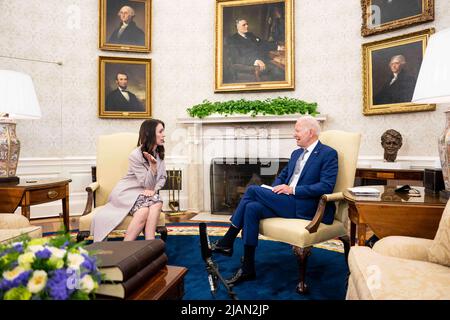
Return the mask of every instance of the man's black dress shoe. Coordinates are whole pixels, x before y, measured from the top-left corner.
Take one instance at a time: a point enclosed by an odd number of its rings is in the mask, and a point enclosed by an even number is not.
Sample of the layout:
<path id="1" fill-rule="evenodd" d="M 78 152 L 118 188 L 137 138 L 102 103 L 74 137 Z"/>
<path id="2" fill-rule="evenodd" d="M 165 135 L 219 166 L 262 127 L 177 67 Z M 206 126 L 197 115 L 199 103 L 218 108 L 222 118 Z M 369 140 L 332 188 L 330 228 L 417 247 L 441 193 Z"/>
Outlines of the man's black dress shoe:
<path id="1" fill-rule="evenodd" d="M 256 274 L 255 272 L 249 273 L 244 273 L 243 269 L 241 268 L 239 268 L 234 275 L 230 278 L 226 280 L 227 284 L 231 285 L 235 285 L 242 282 L 246 281 L 253 280 L 256 278 Z"/>
<path id="2" fill-rule="evenodd" d="M 233 247 L 228 247 L 220 246 L 219 244 L 219 240 L 217 240 L 211 244 L 211 248 L 212 252 L 219 253 L 228 256 L 232 256 L 233 252 Z"/>

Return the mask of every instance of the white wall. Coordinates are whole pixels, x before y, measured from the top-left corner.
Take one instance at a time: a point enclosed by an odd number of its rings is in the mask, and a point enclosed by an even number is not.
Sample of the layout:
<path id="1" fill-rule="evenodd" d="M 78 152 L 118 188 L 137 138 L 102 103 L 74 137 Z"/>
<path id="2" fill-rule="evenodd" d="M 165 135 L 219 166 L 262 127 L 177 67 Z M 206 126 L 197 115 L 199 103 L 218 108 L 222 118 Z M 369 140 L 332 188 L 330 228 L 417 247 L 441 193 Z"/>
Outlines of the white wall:
<path id="1" fill-rule="evenodd" d="M 153 117 L 166 121 L 168 156 L 179 156 L 171 152 L 175 144 L 172 135 L 176 130 L 176 118 L 186 116 L 185 109 L 206 99 L 214 101 L 243 98 L 250 99 L 263 99 L 267 97 L 287 96 L 318 102 L 320 112 L 328 115 L 324 129 L 340 129 L 363 132 L 363 139 L 360 153 L 362 157 L 383 157 L 379 138 L 386 129 L 394 128 L 404 136 L 404 142 L 399 157 L 437 157 L 437 139 L 444 127 L 444 111 L 448 106 L 439 105 L 436 111 L 405 114 L 365 117 L 362 113 L 362 69 L 361 44 L 433 27 L 438 31 L 450 26 L 450 1 L 436 0 L 436 17 L 434 22 L 366 38 L 360 37 L 361 17 L 360 0 L 295 0 L 295 58 L 296 90 L 264 93 L 239 93 L 217 94 L 213 93 L 214 69 L 214 32 L 215 0 L 153 0 L 152 54 L 143 54 L 106 52 L 98 49 L 98 0 L 9 0 L 0 2 L 2 25 L 0 33 L 0 68 L 9 68 L 30 73 L 33 77 L 41 104 L 43 119 L 18 123 L 18 133 L 23 145 L 21 158 L 60 157 L 91 157 L 95 155 L 95 137 L 100 134 L 121 131 L 137 131 L 141 120 L 110 120 L 97 118 L 98 98 L 98 55 L 152 58 Z M 51 63 L 25 61 L 11 58 L 19 58 L 63 62 L 62 66 Z M 80 20 L 79 29 L 69 26 L 78 16 Z"/>

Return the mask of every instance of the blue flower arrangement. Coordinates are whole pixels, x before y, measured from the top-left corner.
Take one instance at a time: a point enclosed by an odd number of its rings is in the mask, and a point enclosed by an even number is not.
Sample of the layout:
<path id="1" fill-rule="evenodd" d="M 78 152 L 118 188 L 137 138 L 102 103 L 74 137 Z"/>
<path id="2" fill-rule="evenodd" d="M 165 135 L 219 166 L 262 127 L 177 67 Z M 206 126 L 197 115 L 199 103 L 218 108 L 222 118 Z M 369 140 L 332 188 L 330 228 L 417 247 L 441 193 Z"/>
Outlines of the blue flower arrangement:
<path id="1" fill-rule="evenodd" d="M 24 237 L 18 241 L 0 245 L 0 299 L 7 300 L 87 300 L 95 297 L 95 292 L 103 277 L 97 268 L 95 256 L 91 256 L 83 247 L 84 243 L 77 243 L 67 234 L 61 232 L 54 237 L 35 239 Z"/>

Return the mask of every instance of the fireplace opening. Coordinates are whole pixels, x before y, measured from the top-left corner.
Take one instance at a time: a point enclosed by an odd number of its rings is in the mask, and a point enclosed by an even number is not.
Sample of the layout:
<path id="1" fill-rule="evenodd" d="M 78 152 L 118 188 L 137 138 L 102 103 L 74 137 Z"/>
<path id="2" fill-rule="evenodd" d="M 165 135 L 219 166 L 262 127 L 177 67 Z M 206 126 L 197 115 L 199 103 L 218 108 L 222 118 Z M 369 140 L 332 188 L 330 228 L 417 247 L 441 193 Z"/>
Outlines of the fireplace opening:
<path id="1" fill-rule="evenodd" d="M 271 185 L 276 177 L 287 164 L 290 159 L 284 158 L 268 158 L 264 159 L 258 158 L 236 158 L 232 159 L 226 158 L 213 158 L 211 162 L 210 173 L 211 214 L 232 214 L 237 206 L 247 187 L 253 184 L 259 185 L 264 184 Z"/>

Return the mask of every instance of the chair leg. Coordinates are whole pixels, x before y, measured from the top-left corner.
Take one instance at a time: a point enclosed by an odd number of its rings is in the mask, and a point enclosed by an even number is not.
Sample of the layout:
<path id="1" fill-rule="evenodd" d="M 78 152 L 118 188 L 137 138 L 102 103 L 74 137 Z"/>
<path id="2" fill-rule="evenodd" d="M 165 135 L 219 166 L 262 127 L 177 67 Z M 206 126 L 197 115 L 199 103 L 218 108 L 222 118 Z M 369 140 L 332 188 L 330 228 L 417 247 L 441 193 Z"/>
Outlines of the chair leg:
<path id="1" fill-rule="evenodd" d="M 90 235 L 90 231 L 79 231 L 77 235 L 76 240 L 77 242 L 81 242 L 85 240 L 85 238 L 89 237 Z"/>
<path id="2" fill-rule="evenodd" d="M 160 232 L 161 241 L 162 239 L 165 243 L 167 239 L 167 237 L 168 231 L 166 226 L 158 226 L 156 230 L 159 234 Z"/>
<path id="3" fill-rule="evenodd" d="M 348 257 L 350 249 L 350 237 L 348 235 L 344 235 L 346 236 L 339 237 L 339 240 L 341 240 L 344 246 L 345 259 L 348 265 Z"/>
<path id="4" fill-rule="evenodd" d="M 293 251 L 297 258 L 299 269 L 299 274 L 300 280 L 297 286 L 296 291 L 296 292 L 300 294 L 304 294 L 308 292 L 308 288 L 305 281 L 306 274 L 307 260 L 308 257 L 311 253 L 311 249 L 312 247 L 301 248 L 299 247 L 293 246 Z"/>

